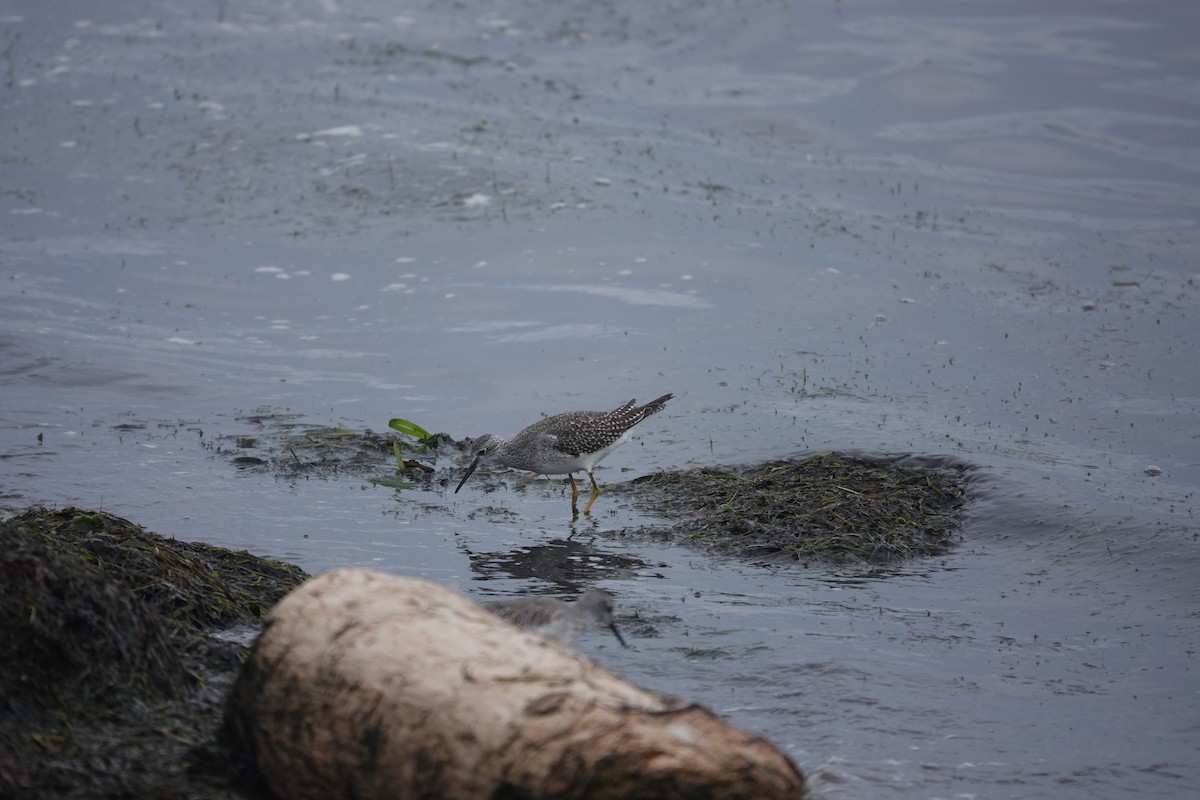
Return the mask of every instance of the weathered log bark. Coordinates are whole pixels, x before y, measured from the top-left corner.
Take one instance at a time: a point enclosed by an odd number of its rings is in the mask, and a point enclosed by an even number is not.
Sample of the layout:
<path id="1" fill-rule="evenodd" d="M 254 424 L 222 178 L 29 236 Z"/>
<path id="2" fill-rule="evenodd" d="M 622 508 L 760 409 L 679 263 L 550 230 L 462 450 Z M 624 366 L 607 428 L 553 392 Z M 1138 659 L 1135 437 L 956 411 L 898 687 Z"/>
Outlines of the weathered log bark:
<path id="1" fill-rule="evenodd" d="M 638 688 L 557 643 L 508 624 L 456 593 L 432 583 L 356 569 L 341 569 L 314 578 L 282 600 L 270 615 L 228 703 L 226 729 L 232 745 L 251 761 L 268 789 L 286 800 L 427 797 L 468 798 L 800 798 L 804 780 L 792 763 L 764 740 L 734 729 L 705 709 Z"/>

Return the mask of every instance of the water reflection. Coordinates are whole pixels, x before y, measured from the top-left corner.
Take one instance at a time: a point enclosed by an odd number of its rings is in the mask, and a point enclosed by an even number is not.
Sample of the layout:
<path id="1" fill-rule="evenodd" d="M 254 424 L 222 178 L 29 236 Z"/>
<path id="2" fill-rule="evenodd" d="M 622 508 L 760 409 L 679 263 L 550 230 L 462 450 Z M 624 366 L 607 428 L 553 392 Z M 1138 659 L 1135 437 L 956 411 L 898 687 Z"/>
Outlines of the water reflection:
<path id="1" fill-rule="evenodd" d="M 628 553 L 617 553 L 597 546 L 594 539 L 559 538 L 509 551 L 480 552 L 471 550 L 461 542 L 459 548 L 468 558 L 474 580 L 482 582 L 509 579 L 529 581 L 531 594 L 563 595 L 577 594 L 604 581 L 632 579 L 654 571 L 652 564 Z M 485 586 L 480 589 L 485 594 L 493 593 Z"/>

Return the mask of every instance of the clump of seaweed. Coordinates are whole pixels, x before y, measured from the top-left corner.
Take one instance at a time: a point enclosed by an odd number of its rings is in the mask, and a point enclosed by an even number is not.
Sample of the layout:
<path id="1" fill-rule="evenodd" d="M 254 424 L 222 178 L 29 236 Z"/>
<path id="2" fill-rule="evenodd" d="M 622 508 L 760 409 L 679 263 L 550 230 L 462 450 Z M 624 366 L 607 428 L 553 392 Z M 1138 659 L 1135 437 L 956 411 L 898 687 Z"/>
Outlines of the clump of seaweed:
<path id="1" fill-rule="evenodd" d="M 300 568 L 245 553 L 165 539 L 123 519 L 98 511 L 32 509 L 0 526 L 0 796 L 31 798 L 98 797 L 224 798 L 238 796 L 227 761 L 216 744 L 222 697 L 239 669 L 245 650 L 239 645 L 212 638 L 207 634 L 238 623 L 255 624 L 277 600 L 308 577 Z"/>
<path id="2" fill-rule="evenodd" d="M 658 515 L 679 519 L 665 530 L 673 538 L 739 556 L 881 564 L 944 552 L 954 543 L 965 493 L 964 467 L 944 463 L 932 469 L 908 468 L 890 460 L 823 454 L 799 460 L 781 460 L 750 468 L 704 468 L 651 475 L 637 481 L 636 503 Z"/>
<path id="3" fill-rule="evenodd" d="M 106 513 L 69 508 L 55 511 L 36 507 L 5 523 L 6 528 L 28 540 L 39 541 L 51 552 L 61 557 L 78 558 L 109 580 L 125 586 L 152 613 L 171 623 L 175 632 L 197 633 L 215 630 L 261 617 L 285 594 L 308 578 L 304 571 L 292 565 L 205 544 L 166 539 L 128 521 Z"/>
<path id="4" fill-rule="evenodd" d="M 25 703 L 57 703 L 65 695 L 92 701 L 138 685 L 157 697 L 173 696 L 187 683 L 188 675 L 159 617 L 145 604 L 139 601 L 131 587 L 111 581 L 88 563 L 86 556 L 73 553 L 48 537 L 28 533 L 17 523 L 2 523 L 0 558 L 4 600 L 0 608 L 0 695 Z"/>

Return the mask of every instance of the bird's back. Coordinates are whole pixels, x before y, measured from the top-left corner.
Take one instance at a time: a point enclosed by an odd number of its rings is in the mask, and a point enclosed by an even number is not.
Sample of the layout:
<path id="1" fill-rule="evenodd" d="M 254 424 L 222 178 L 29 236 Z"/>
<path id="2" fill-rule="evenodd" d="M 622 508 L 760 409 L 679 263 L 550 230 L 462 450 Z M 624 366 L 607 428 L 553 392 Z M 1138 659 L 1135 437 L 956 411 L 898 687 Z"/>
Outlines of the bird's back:
<path id="1" fill-rule="evenodd" d="M 509 467 L 547 474 L 566 474 L 582 469 L 589 470 L 629 436 L 629 431 L 646 417 L 660 410 L 673 395 L 668 394 L 642 406 L 631 400 L 610 411 L 575 411 L 550 416 L 531 424 L 499 447 L 494 457 L 497 462 Z"/>

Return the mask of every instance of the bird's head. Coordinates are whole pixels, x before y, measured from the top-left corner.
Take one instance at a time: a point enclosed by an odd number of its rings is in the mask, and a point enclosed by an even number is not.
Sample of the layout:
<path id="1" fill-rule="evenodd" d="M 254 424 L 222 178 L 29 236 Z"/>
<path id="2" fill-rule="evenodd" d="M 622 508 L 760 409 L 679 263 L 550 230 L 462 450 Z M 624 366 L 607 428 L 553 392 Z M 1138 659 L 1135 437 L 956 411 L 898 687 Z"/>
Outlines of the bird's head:
<path id="1" fill-rule="evenodd" d="M 500 438 L 490 434 L 484 434 L 476 438 L 466 440 L 464 449 L 473 456 L 473 460 L 468 467 L 455 490 L 456 494 L 481 463 L 493 454 L 502 442 Z"/>

